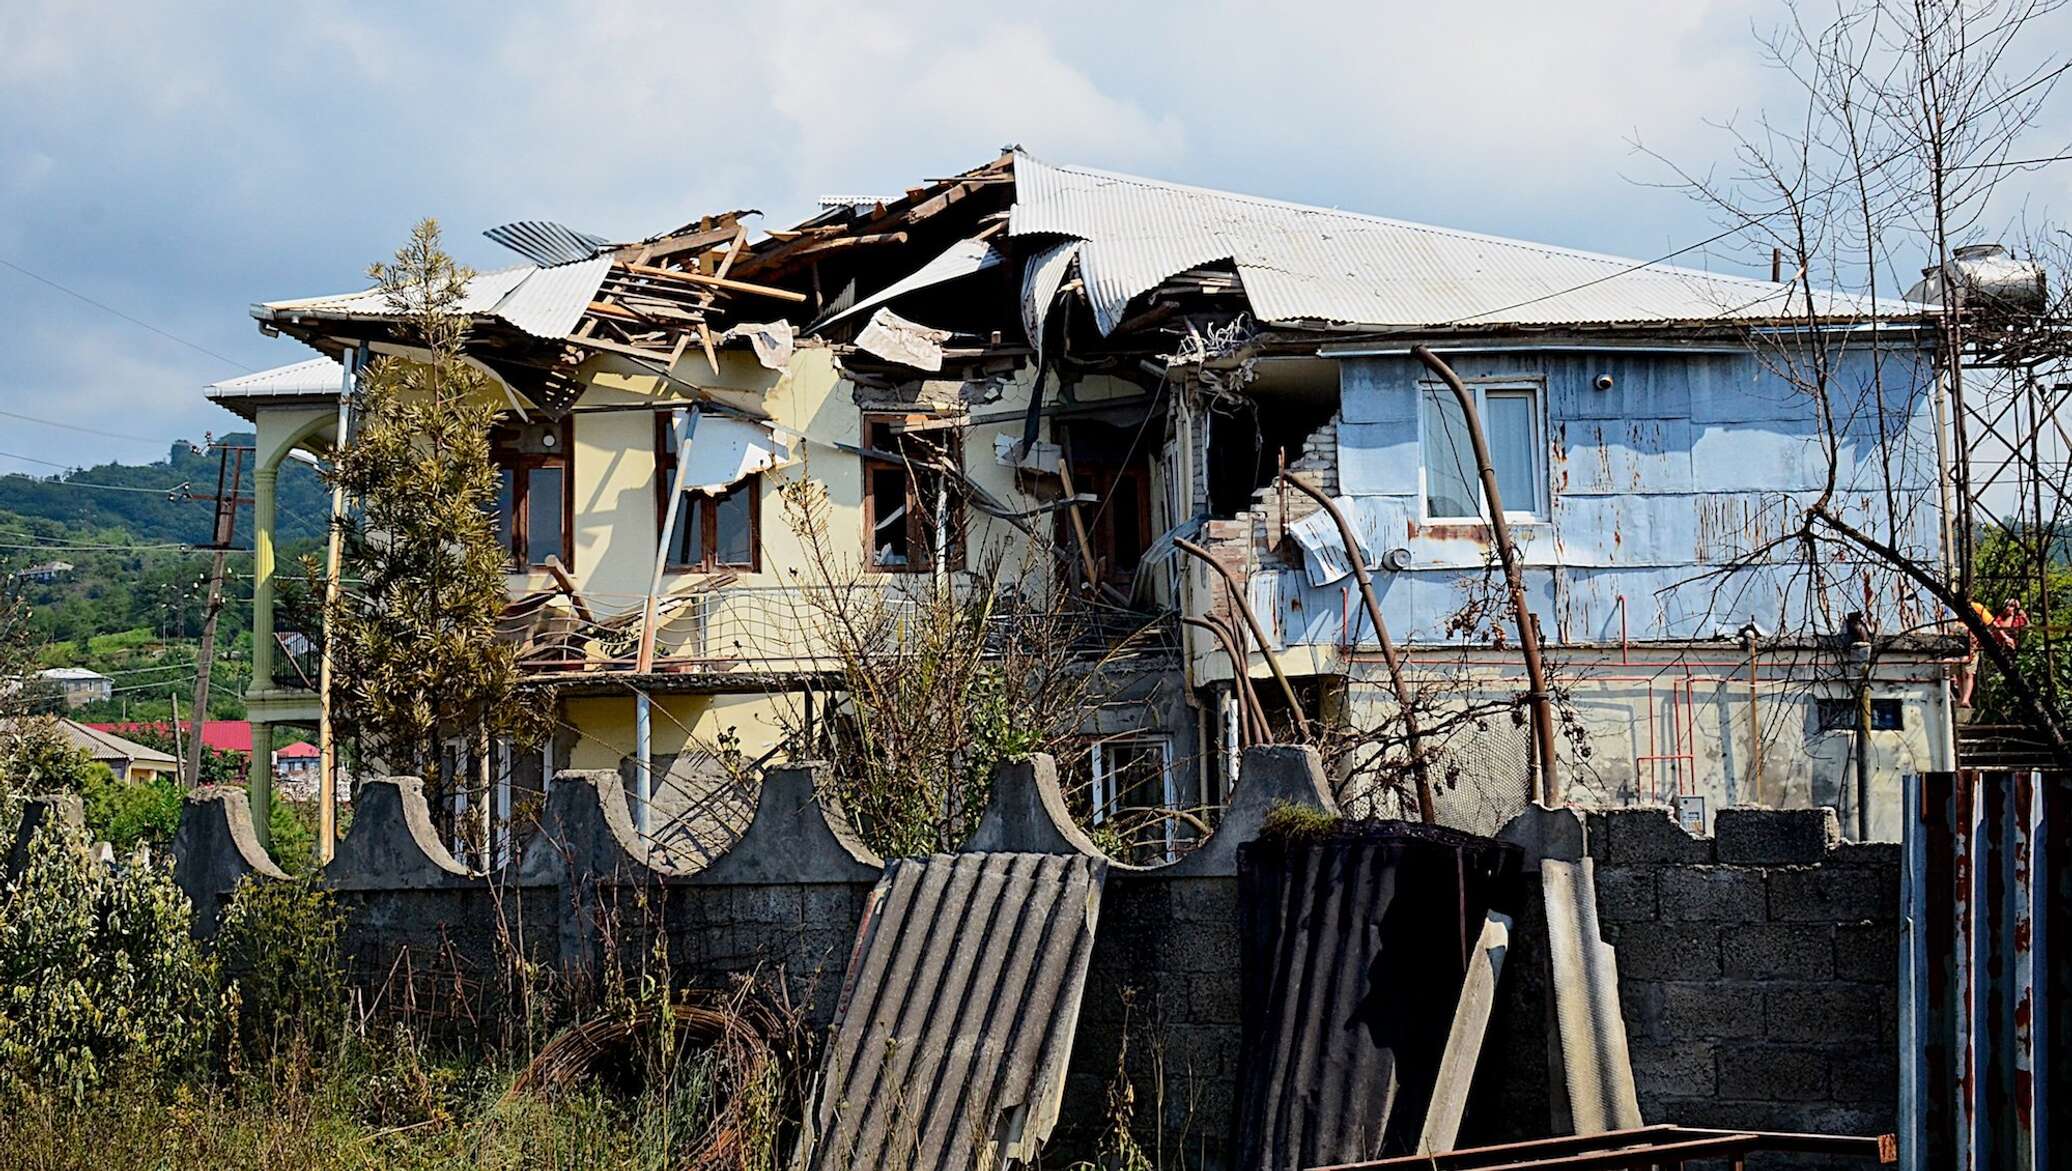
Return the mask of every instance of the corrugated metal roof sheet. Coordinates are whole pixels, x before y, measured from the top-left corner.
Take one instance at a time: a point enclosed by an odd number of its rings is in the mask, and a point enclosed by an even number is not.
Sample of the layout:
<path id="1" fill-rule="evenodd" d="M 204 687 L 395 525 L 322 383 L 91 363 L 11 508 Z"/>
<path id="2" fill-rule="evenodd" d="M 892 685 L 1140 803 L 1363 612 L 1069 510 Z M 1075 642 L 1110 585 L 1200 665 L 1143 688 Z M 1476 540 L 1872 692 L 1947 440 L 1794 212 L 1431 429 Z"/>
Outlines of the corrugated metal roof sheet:
<path id="1" fill-rule="evenodd" d="M 610 243 L 604 238 L 551 221 L 516 221 L 485 230 L 484 236 L 542 266 L 560 265 L 589 259 Z"/>
<path id="2" fill-rule="evenodd" d="M 1032 1159 L 1055 1123 L 1095 929 L 1106 862 L 1086 857 L 1012 853 L 977 853 L 890 861 L 864 918 L 816 1094 L 812 1123 L 793 1165 L 812 1170 L 895 1166 L 959 1171 L 982 1166 L 1001 1168 Z"/>
<path id="3" fill-rule="evenodd" d="M 1250 1055 L 1240 1072 L 1238 1145 L 1233 1165 L 1263 1171 L 1284 1171 L 1413 1152 L 1418 1144 L 1476 938 L 1488 912 L 1516 910 L 1523 855 L 1515 846 L 1438 827 L 1381 822 L 1348 824 L 1323 841 L 1291 843 L 1262 839 L 1239 848 L 1239 893 L 1244 1051 Z"/>
<path id="4" fill-rule="evenodd" d="M 598 257 L 585 261 L 546 268 L 524 265 L 478 273 L 470 280 L 455 311 L 466 316 L 495 316 L 536 337 L 561 338 L 577 325 L 611 265 L 610 257 Z M 371 320 L 392 319 L 399 316 L 379 288 L 352 293 L 265 303 L 254 307 L 255 316 L 267 318 L 302 315 L 323 318 Z"/>
<path id="5" fill-rule="evenodd" d="M 1270 322 L 1321 321 L 1387 326 L 1612 324 L 1789 317 L 1793 287 L 1497 237 L 1049 163 L 1017 152 L 1010 233 L 1015 236 L 1059 235 L 1083 239 L 1078 259 L 1100 329 L 1111 332 L 1129 300 L 1187 268 L 1226 260 L 1234 262 L 1257 318 Z M 1823 312 L 1848 318 L 1868 314 L 1868 302 L 1845 294 L 1823 293 Z M 1885 302 L 1878 307 L 1886 317 L 1909 312 L 1904 303 Z"/>
<path id="6" fill-rule="evenodd" d="M 535 336 L 549 338 L 565 338 L 577 326 L 612 265 L 612 257 L 600 256 L 588 260 L 534 270 L 501 298 L 489 312 L 517 328 Z"/>
<path id="7" fill-rule="evenodd" d="M 313 396 L 335 398 L 341 390 L 343 373 L 340 363 L 326 356 L 278 367 L 213 383 L 204 388 L 210 400 Z"/>

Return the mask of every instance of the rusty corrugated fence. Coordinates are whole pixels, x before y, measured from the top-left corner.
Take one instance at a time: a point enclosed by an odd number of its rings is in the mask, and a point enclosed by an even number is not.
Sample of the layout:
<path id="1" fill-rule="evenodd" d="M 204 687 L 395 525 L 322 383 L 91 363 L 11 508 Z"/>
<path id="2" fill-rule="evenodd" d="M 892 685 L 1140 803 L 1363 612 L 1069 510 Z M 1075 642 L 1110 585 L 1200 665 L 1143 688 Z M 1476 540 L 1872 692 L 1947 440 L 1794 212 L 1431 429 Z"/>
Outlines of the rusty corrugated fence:
<path id="1" fill-rule="evenodd" d="M 2072 776 L 2032 771 L 1962 771 L 1907 777 L 1899 1016 L 1902 1163 L 1913 1171 L 2039 1171 L 2068 1165 L 2068 1038 L 2072 1038 L 2072 968 L 2061 953 L 2072 905 Z"/>

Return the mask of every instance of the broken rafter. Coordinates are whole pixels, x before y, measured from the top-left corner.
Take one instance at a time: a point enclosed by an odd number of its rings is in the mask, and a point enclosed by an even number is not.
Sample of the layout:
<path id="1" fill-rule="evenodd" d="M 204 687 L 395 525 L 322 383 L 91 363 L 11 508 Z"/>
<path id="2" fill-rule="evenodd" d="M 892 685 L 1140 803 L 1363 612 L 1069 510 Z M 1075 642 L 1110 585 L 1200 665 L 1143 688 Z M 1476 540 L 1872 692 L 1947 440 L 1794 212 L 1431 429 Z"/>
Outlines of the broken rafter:
<path id="1" fill-rule="evenodd" d="M 698 251 L 725 243 L 743 229 L 738 216 L 750 213 L 740 212 L 717 217 L 708 223 L 702 220 L 700 226 L 665 236 L 622 250 L 618 254 L 622 261 L 644 263 L 686 252 Z"/>
<path id="2" fill-rule="evenodd" d="M 808 299 L 805 294 L 781 288 L 695 272 L 672 270 L 641 264 L 627 263 L 622 266 L 630 273 L 659 280 L 681 282 L 750 295 L 801 303 Z"/>
<path id="3" fill-rule="evenodd" d="M 790 252 L 786 259 L 793 260 L 861 247 L 884 245 L 902 245 L 908 242 L 908 234 L 902 230 L 895 232 L 848 236 L 809 240 Z"/>

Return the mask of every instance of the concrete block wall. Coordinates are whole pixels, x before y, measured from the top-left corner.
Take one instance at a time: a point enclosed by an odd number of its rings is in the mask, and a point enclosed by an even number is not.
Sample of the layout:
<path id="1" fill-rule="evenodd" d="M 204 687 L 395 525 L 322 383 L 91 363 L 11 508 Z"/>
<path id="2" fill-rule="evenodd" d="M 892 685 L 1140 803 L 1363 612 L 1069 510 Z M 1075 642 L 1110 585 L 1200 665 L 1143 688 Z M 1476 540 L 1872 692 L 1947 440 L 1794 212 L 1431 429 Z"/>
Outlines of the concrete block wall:
<path id="1" fill-rule="evenodd" d="M 1621 996 L 1643 1114 L 1649 1120 L 1708 1126 L 1868 1134 L 1894 1130 L 1897 1107 L 1898 846 L 1842 842 L 1833 810 L 1720 809 L 1711 838 L 1688 835 L 1665 808 L 1638 807 L 1591 813 L 1588 832 L 1603 934 L 1617 949 Z"/>
<path id="2" fill-rule="evenodd" d="M 748 830 L 729 852 L 697 872 L 672 871 L 642 853 L 615 772 L 565 772 L 558 778 L 537 834 L 494 876 L 467 871 L 443 851 L 413 779 L 371 783 L 337 859 L 319 875 L 348 908 L 348 949 L 362 994 L 459 1018 L 498 1011 L 495 989 L 514 956 L 575 979 L 633 973 L 664 943 L 679 985 L 722 987 L 738 974 L 784 972 L 789 997 L 815 1026 L 832 1019 L 854 935 L 883 865 L 849 836 L 843 814 L 817 797 L 810 770 L 771 771 Z M 1876 1134 L 1895 1126 L 1896 849 L 1841 843 L 1831 811 L 1721 810 L 1713 838 L 1688 836 L 1663 808 L 1591 812 L 1587 828 L 1603 936 L 1617 948 L 1622 1002 L 1643 1114 L 1649 1122 Z M 1242 1061 L 1236 856 L 1277 802 L 1333 808 L 1319 758 L 1310 748 L 1251 749 L 1222 826 L 1180 862 L 1141 869 L 1111 862 L 1057 1129 L 1047 1150 L 1060 1163 L 1097 1156 L 1111 1129 L 1113 1091 L 1128 1086 L 1132 1138 L 1166 1166 L 1228 1167 Z M 1495 1141 L 1548 1134 L 1546 976 L 1532 899 L 1519 922 L 1462 1140 Z M 184 814 L 176 874 L 210 927 L 223 898 L 248 874 L 279 878 L 259 853 L 233 793 L 195 793 Z M 968 849 L 1094 854 L 1094 847 L 1071 822 L 1050 761 L 1042 758 L 1004 770 Z M 1558 852 L 1572 858 L 1585 850 L 1574 814 L 1553 812 L 1572 832 Z M 437 1004 L 455 988 L 478 989 L 466 1003 Z"/>

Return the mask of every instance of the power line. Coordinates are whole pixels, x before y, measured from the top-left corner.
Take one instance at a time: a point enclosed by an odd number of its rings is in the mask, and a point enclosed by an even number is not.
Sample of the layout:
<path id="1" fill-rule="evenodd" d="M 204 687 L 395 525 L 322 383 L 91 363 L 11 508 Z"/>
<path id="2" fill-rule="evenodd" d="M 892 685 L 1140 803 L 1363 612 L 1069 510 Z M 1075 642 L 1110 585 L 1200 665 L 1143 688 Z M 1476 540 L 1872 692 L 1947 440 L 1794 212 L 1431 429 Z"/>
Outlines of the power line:
<path id="1" fill-rule="evenodd" d="M 141 544 L 26 544 L 0 543 L 0 549 L 62 552 L 67 551 L 146 551 L 175 550 L 189 552 L 214 552 L 214 550 L 200 549 L 181 543 Z"/>
<path id="2" fill-rule="evenodd" d="M 4 266 L 47 286 L 149 331 L 241 370 L 252 371 L 251 367 L 131 315 L 32 271 L 4 258 L 0 258 L 0 266 Z"/>
<path id="3" fill-rule="evenodd" d="M 0 416 L 12 418 L 53 427 L 94 435 L 143 443 L 162 444 L 167 441 L 162 437 L 146 437 L 114 432 L 41 418 L 6 410 L 0 410 Z"/>
<path id="4" fill-rule="evenodd" d="M 2072 161 L 2072 154 L 2061 154 L 2046 157 L 1979 163 L 1952 167 L 1951 170 L 1963 171 L 1998 168 L 2010 168 L 2041 165 L 2063 161 Z"/>

